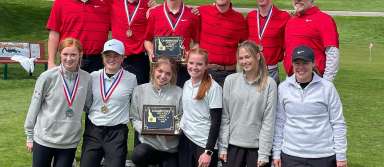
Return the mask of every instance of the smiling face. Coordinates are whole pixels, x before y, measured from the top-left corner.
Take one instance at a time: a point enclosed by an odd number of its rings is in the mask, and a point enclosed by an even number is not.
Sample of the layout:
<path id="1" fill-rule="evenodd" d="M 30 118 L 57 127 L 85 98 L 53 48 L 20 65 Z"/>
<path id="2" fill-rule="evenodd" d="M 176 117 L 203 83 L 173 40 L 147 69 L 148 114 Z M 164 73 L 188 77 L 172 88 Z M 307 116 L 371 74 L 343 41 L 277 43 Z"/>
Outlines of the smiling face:
<path id="1" fill-rule="evenodd" d="M 313 0 L 292 0 L 292 4 L 294 8 L 297 13 L 304 13 L 305 11 L 313 6 L 312 1 Z"/>
<path id="2" fill-rule="evenodd" d="M 116 72 L 120 70 L 121 66 L 122 63 L 124 59 L 123 56 L 122 56 L 117 53 L 113 51 L 108 51 L 105 53 L 103 53 L 103 62 L 105 69 L 107 73 L 115 74 Z"/>
<path id="3" fill-rule="evenodd" d="M 312 79 L 312 74 L 314 67 L 314 63 L 310 62 L 311 61 L 306 61 L 302 59 L 297 59 L 293 61 L 293 69 L 296 80 L 300 83 L 306 83 L 311 81 Z"/>
<path id="4" fill-rule="evenodd" d="M 171 66 L 171 64 L 167 63 L 161 63 L 154 69 L 153 74 L 153 82 L 155 86 L 159 88 L 160 87 L 169 84 L 172 78 L 173 74 Z"/>
<path id="5" fill-rule="evenodd" d="M 187 68 L 188 72 L 191 77 L 191 79 L 197 81 L 202 79 L 204 74 L 208 67 L 207 61 L 204 55 L 193 53 L 192 52 L 189 56 L 187 64 Z"/>
<path id="6" fill-rule="evenodd" d="M 243 70 L 246 73 L 256 71 L 258 68 L 258 61 L 260 58 L 260 54 L 258 53 L 254 56 L 249 53 L 245 48 L 240 48 L 238 54 L 238 60 L 237 60 L 240 66 Z"/>
<path id="7" fill-rule="evenodd" d="M 60 51 L 60 56 L 63 67 L 67 70 L 72 72 L 76 71 L 79 65 L 80 60 L 80 56 L 81 54 L 78 48 L 74 46 L 69 46 L 71 47 L 67 47 L 63 48 L 61 52 Z"/>

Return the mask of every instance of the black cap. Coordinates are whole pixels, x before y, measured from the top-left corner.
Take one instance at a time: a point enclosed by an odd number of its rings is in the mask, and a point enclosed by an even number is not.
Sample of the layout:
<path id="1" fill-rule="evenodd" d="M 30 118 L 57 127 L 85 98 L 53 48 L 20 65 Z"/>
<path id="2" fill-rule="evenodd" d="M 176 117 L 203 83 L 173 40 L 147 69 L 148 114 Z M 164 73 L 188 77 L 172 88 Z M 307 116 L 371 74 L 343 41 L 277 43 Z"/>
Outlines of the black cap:
<path id="1" fill-rule="evenodd" d="M 314 53 L 312 49 L 306 46 L 302 45 L 303 46 L 299 46 L 294 49 L 292 55 L 292 62 L 296 60 L 297 59 L 301 59 L 308 62 L 314 62 Z"/>

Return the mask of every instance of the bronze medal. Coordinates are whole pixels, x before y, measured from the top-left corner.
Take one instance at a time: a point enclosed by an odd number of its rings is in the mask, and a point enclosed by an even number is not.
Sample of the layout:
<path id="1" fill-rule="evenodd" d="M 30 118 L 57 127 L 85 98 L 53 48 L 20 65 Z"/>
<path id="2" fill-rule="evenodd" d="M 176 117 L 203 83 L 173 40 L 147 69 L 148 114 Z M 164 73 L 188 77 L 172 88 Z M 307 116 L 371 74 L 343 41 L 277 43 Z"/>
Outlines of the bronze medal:
<path id="1" fill-rule="evenodd" d="M 131 29 L 128 29 L 126 32 L 127 37 L 129 38 L 133 36 L 133 33 Z"/>
<path id="2" fill-rule="evenodd" d="M 101 107 L 101 112 L 106 113 L 109 111 L 109 110 L 105 104 Z"/>

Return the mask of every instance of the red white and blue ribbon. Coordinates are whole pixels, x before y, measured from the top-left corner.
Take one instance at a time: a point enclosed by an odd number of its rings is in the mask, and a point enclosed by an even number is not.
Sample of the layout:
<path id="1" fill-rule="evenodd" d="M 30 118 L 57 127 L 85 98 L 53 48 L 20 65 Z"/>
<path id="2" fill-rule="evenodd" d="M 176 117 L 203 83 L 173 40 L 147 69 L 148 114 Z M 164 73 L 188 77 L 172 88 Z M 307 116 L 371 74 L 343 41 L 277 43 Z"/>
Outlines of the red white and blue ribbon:
<path id="1" fill-rule="evenodd" d="M 266 22 L 265 22 L 264 26 L 261 26 L 260 23 L 260 13 L 258 8 L 257 13 L 257 18 L 256 16 L 257 20 L 258 36 L 260 41 L 262 40 L 264 33 L 268 25 L 272 15 L 273 7 L 271 7 L 268 13 Z"/>
<path id="2" fill-rule="evenodd" d="M 79 78 L 80 78 L 78 74 L 76 76 L 75 82 L 73 88 L 72 86 L 72 90 L 70 90 L 68 85 L 66 81 L 65 82 L 64 73 L 62 69 L 60 71 L 63 84 L 64 94 L 66 98 L 66 100 L 70 109 L 72 108 L 72 105 L 77 93 L 79 82 Z"/>
<path id="3" fill-rule="evenodd" d="M 176 31 L 175 30 L 177 27 L 184 13 L 185 7 L 183 2 L 182 6 L 182 10 L 181 13 L 178 17 L 175 24 L 174 25 L 166 9 L 167 4 L 165 3 L 164 2 L 163 9 L 164 13 L 172 29 L 172 31 Z"/>
<path id="4" fill-rule="evenodd" d="M 105 69 L 100 75 L 100 91 L 104 104 L 106 104 L 106 103 L 120 82 L 123 74 L 124 69 L 120 69 L 120 70 L 117 75 L 117 77 L 112 83 L 110 87 L 106 91 L 105 82 L 105 77 L 104 79 L 105 73 Z"/>
<path id="5" fill-rule="evenodd" d="M 131 26 L 132 23 L 134 18 L 135 17 L 141 2 L 141 0 L 138 0 L 138 2 L 137 6 L 136 6 L 134 11 L 131 17 L 130 13 L 129 15 L 128 3 L 127 1 L 129 0 L 125 0 L 124 2 L 126 15 L 127 17 L 128 22 L 128 26 Z"/>

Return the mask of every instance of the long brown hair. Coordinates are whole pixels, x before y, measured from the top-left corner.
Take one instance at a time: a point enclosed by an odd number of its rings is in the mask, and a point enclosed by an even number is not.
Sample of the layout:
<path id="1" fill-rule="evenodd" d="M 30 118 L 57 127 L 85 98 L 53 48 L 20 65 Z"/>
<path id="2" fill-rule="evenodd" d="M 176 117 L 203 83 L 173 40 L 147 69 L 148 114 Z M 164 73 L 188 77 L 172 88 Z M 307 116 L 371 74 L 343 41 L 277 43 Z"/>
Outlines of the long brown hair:
<path id="1" fill-rule="evenodd" d="M 177 69 L 176 62 L 173 58 L 162 56 L 158 58 L 157 61 L 152 64 L 150 71 L 150 78 L 153 83 L 154 79 L 154 73 L 157 68 L 164 64 L 167 65 L 169 65 L 171 68 L 172 74 L 170 82 L 173 85 L 175 85 L 177 80 Z"/>
<path id="2" fill-rule="evenodd" d="M 268 71 L 264 56 L 263 57 L 262 51 L 262 47 L 256 44 L 252 41 L 248 40 L 246 40 L 239 45 L 237 52 L 237 57 L 238 59 L 240 49 L 245 49 L 256 61 L 257 59 L 258 67 L 256 73 L 252 74 L 257 78 L 256 82 L 256 86 L 258 90 L 259 91 L 264 90 L 267 84 L 268 80 Z M 257 57 L 258 55 L 259 53 L 259 58 Z"/>
<path id="3" fill-rule="evenodd" d="M 201 100 L 205 97 L 206 93 L 210 88 L 212 84 L 212 79 L 208 73 L 208 72 L 207 68 L 204 72 L 202 80 L 198 90 L 198 92 L 195 98 L 197 100 Z M 205 64 L 208 65 L 208 53 L 205 49 L 199 48 L 195 48 L 191 49 L 188 55 L 188 57 L 187 61 L 188 61 L 192 54 L 201 55 L 203 56 Z"/>

